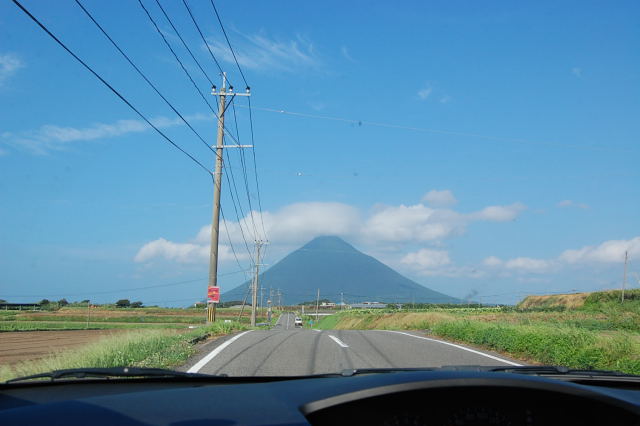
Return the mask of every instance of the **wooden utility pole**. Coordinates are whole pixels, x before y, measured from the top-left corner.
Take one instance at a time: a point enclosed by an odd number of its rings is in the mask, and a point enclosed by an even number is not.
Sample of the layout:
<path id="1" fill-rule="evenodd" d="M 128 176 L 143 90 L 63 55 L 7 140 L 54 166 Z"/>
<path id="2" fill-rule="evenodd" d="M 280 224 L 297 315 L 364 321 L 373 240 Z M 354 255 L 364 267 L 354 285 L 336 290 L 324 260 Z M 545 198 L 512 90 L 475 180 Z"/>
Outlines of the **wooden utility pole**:
<path id="1" fill-rule="evenodd" d="M 318 287 L 317 291 L 317 295 L 316 312 L 316 324 L 318 321 L 318 314 L 319 304 L 320 294 L 320 290 Z"/>
<path id="2" fill-rule="evenodd" d="M 255 326 L 256 324 L 257 309 L 258 297 L 257 298 L 258 292 L 259 268 L 260 266 L 260 253 L 262 245 L 266 243 L 261 240 L 255 240 L 256 248 L 255 272 L 252 287 L 252 298 L 251 321 L 251 326 Z"/>
<path id="3" fill-rule="evenodd" d="M 219 91 L 213 85 L 211 94 L 219 97 L 218 121 L 214 181 L 213 207 L 211 233 L 209 274 L 208 287 L 214 287 L 218 285 L 217 279 L 218 259 L 219 229 L 220 205 L 223 162 L 224 139 L 224 122 L 227 96 L 250 96 L 248 87 L 245 93 L 234 93 L 232 85 L 227 92 L 227 82 L 226 73 L 222 73 L 222 85 Z M 215 308 L 216 304 L 207 299 L 207 323 L 215 322 Z M 232 145 L 229 147 L 236 147 L 240 148 L 253 146 L 237 145 Z"/>
<path id="4" fill-rule="evenodd" d="M 621 303 L 625 302 L 624 301 L 625 292 L 627 277 L 627 273 L 628 255 L 628 251 L 625 251 L 624 270 L 623 275 L 623 279 L 621 297 Z"/>

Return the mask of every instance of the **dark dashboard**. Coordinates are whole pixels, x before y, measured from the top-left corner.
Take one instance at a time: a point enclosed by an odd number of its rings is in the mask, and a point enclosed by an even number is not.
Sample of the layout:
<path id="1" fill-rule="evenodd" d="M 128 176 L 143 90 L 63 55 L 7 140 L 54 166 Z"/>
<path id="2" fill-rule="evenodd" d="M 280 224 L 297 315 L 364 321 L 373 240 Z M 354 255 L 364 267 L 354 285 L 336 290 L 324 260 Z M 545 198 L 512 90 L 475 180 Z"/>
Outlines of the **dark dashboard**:
<path id="1" fill-rule="evenodd" d="M 292 424 L 451 425 L 604 425 L 640 425 L 640 381 L 606 381 L 584 378 L 576 382 L 520 374 L 449 371 L 414 371 L 365 374 L 348 377 L 277 378 L 147 379 L 111 379 L 25 383 L 5 385 L 0 388 L 0 425 L 47 423 L 65 425 L 81 424 L 102 425 L 110 424 L 131 425 L 277 424 Z"/>

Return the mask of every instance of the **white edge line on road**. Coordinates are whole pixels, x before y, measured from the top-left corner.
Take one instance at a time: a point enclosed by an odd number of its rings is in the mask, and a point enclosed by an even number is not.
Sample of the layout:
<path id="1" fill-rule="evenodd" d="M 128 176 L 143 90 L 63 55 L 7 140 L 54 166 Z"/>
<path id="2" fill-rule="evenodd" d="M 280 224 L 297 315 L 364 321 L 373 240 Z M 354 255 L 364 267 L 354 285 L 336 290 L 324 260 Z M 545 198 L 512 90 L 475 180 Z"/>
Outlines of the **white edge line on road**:
<path id="1" fill-rule="evenodd" d="M 420 339 L 431 341 L 454 347 L 470 352 L 487 357 L 510 365 L 517 366 L 523 366 L 520 364 L 510 361 L 491 355 L 478 351 L 459 345 L 439 340 L 426 337 L 418 336 L 408 333 L 399 331 L 391 330 L 381 330 L 405 335 Z"/>
<path id="2" fill-rule="evenodd" d="M 312 329 L 312 330 L 317 332 L 321 332 L 323 330 L 317 329 Z"/>
<path id="3" fill-rule="evenodd" d="M 254 330 L 249 330 L 239 334 L 235 336 L 218 346 L 189 369 L 188 369 L 187 373 L 196 373 L 203 367 L 208 363 L 223 350 L 232 343 L 244 335 Z"/>
<path id="4" fill-rule="evenodd" d="M 343 342 L 338 338 L 332 335 L 328 335 L 328 337 L 329 337 L 340 346 L 344 348 L 348 348 L 349 346 Z"/>

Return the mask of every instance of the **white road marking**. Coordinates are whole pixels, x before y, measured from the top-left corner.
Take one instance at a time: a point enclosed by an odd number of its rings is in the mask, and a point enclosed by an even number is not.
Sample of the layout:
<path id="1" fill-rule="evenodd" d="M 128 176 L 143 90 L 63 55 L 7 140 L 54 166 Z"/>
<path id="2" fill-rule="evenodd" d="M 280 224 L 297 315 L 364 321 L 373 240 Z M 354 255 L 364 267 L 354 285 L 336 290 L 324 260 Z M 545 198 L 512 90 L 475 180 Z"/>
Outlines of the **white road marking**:
<path id="1" fill-rule="evenodd" d="M 344 348 L 348 348 L 349 346 L 336 337 L 332 335 L 328 335 L 328 337 L 329 337 L 334 341 L 340 346 Z"/>
<path id="2" fill-rule="evenodd" d="M 237 335 L 228 340 L 217 347 L 199 361 L 194 365 L 186 372 L 190 373 L 197 373 L 201 369 L 223 350 L 232 343 L 244 335 L 252 331 L 253 330 L 248 330 Z"/>
<path id="3" fill-rule="evenodd" d="M 290 316 L 291 315 L 287 314 L 287 322 L 286 327 L 287 331 L 289 328 Z"/>
<path id="4" fill-rule="evenodd" d="M 520 364 L 510 361 L 491 355 L 478 351 L 455 344 L 439 340 L 426 337 L 418 336 L 408 333 L 399 331 L 391 330 L 381 330 L 405 335 L 416 338 L 443 344 L 454 347 L 492 359 L 511 365 L 516 366 L 523 366 Z"/>
<path id="5" fill-rule="evenodd" d="M 312 329 L 312 330 L 317 332 L 321 332 L 323 330 L 317 329 Z"/>

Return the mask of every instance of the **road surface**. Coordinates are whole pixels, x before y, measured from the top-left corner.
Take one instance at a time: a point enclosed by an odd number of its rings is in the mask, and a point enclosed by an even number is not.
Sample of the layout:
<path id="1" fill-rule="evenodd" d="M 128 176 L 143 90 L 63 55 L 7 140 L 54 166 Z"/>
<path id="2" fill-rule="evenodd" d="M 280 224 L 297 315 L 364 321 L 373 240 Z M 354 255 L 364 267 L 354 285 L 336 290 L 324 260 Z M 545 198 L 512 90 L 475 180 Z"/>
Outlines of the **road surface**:
<path id="1" fill-rule="evenodd" d="M 495 354 L 427 337 L 418 332 L 371 330 L 315 330 L 294 328 L 294 313 L 283 313 L 272 330 L 252 330 L 206 344 L 187 371 L 208 374 L 226 374 L 232 376 L 304 375 L 341 372 L 346 369 L 406 367 L 437 367 L 451 365 L 479 365 L 492 366 L 521 365 L 517 362 Z"/>

